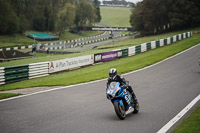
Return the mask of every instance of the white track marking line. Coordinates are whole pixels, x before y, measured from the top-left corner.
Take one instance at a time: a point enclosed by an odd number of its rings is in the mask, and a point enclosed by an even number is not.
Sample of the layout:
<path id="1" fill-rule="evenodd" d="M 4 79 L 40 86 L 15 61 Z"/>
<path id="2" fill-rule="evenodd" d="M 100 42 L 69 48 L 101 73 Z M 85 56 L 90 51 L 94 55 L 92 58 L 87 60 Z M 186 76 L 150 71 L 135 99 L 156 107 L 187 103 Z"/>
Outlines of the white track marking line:
<path id="1" fill-rule="evenodd" d="M 24 95 L 22 95 L 18 96 L 5 99 L 0 100 L 0 102 L 2 102 L 16 99 L 29 96 L 43 93 L 52 91 L 64 89 L 73 87 L 78 86 L 89 84 L 94 83 L 105 80 L 106 79 L 102 79 L 100 80 L 92 81 L 90 82 L 77 84 L 73 85 L 65 86 L 57 88 L 55 88 L 47 90 L 36 92 Z"/>
<path id="2" fill-rule="evenodd" d="M 193 107 L 200 99 L 200 94 L 192 101 L 180 112 L 172 119 L 157 132 L 158 133 L 165 133 L 178 121 Z"/>
<path id="3" fill-rule="evenodd" d="M 94 81 L 83 83 L 78 84 L 74 85 L 72 85 L 56 88 L 43 91 L 41 91 L 29 94 L 18 96 L 5 99 L 0 100 L 0 102 L 8 101 L 11 100 L 20 98 L 29 96 L 37 94 L 39 94 L 52 91 L 63 89 L 72 87 L 84 85 L 98 82 L 106 80 L 107 78 L 103 79 L 102 79 Z M 179 55 L 184 53 L 196 47 L 200 46 L 200 44 L 198 44 L 194 46 L 179 53 L 165 59 L 159 62 L 146 67 L 142 68 L 138 70 L 137 70 L 124 74 L 121 75 L 127 75 L 141 71 L 155 66 L 164 62 Z"/>

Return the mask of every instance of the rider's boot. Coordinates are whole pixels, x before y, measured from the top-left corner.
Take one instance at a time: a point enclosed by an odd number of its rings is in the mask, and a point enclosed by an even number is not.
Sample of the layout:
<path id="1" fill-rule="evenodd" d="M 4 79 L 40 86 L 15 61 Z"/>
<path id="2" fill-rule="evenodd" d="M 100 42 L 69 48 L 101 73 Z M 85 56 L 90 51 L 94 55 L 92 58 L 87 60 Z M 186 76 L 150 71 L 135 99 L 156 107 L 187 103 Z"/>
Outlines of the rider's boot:
<path id="1" fill-rule="evenodd" d="M 132 104 L 135 105 L 139 102 L 138 101 L 135 94 L 133 93 L 135 92 L 132 92 L 132 96 L 133 100 L 132 99 Z"/>

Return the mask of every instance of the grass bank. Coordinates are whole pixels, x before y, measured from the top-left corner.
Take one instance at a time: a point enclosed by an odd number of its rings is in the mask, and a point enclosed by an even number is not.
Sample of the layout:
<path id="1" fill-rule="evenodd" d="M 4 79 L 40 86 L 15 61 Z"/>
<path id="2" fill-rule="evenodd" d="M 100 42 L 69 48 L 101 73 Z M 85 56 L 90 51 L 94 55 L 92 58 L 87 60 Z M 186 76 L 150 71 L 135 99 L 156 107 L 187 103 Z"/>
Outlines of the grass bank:
<path id="1" fill-rule="evenodd" d="M 0 93 L 0 100 L 3 99 L 9 98 L 12 97 L 21 95 L 21 94 L 7 93 Z"/>
<path id="2" fill-rule="evenodd" d="M 192 114 L 192 115 L 185 120 L 172 132 L 174 133 L 199 133 L 200 131 L 200 105 Z"/>
<path id="3" fill-rule="evenodd" d="M 90 66 L 75 70 L 62 72 L 61 73 L 53 74 L 49 76 L 40 78 L 23 81 L 6 85 L 0 86 L 0 91 L 7 90 L 25 88 L 43 86 L 64 86 L 69 85 L 86 82 L 104 78 L 108 77 L 107 73 L 109 69 L 113 67 L 117 68 L 119 73 L 121 74 L 148 66 L 180 52 L 189 48 L 199 43 L 200 43 L 200 34 L 195 34 L 190 38 L 188 38 L 181 41 L 179 41 L 170 45 L 156 49 L 134 56 L 120 59 L 105 63 L 92 66 Z M 124 69 L 124 66 L 126 66 L 126 69 Z"/>
<path id="4" fill-rule="evenodd" d="M 129 24 L 129 20 L 131 13 L 131 8 L 121 7 L 112 7 L 102 6 L 100 7 L 102 19 L 101 22 L 102 23 L 112 27 L 131 27 L 130 22 Z"/>

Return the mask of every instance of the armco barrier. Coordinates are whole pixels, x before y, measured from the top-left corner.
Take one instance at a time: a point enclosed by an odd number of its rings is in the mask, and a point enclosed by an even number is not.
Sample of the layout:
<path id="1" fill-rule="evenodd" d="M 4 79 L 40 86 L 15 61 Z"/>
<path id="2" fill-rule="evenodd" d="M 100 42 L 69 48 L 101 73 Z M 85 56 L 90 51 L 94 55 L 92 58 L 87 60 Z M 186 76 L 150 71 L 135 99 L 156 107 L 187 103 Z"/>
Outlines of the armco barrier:
<path id="1" fill-rule="evenodd" d="M 156 48 L 159 48 L 160 46 L 160 41 L 156 41 Z"/>
<path id="2" fill-rule="evenodd" d="M 14 47 L 4 48 L 0 48 L 0 51 L 4 51 L 17 50 L 29 48 L 32 48 L 32 45 L 28 45 L 30 46 L 22 46 Z"/>
<path id="3" fill-rule="evenodd" d="M 163 47 L 164 45 L 164 39 L 160 39 L 160 47 Z"/>
<path id="4" fill-rule="evenodd" d="M 132 56 L 136 54 L 135 51 L 136 51 L 135 48 L 137 46 L 131 46 L 133 47 L 129 47 L 128 50 L 129 56 Z"/>
<path id="5" fill-rule="evenodd" d="M 147 48 L 146 43 L 142 43 L 144 44 L 141 44 L 141 52 L 143 52 L 147 51 Z"/>
<path id="6" fill-rule="evenodd" d="M 1 67 L 0 70 L 0 85 L 5 84 L 5 76 L 4 67 Z"/>
<path id="7" fill-rule="evenodd" d="M 37 63 L 29 64 L 29 79 L 40 77 L 47 76 L 49 75 L 49 62 L 40 62 L 42 63 Z"/>
<path id="8" fill-rule="evenodd" d="M 135 53 L 137 54 L 141 53 L 141 45 L 137 45 L 135 48 Z"/>
<path id="9" fill-rule="evenodd" d="M 122 49 L 122 57 L 128 57 L 129 53 L 128 54 L 129 51 L 127 47 L 126 49 Z"/>
<path id="10" fill-rule="evenodd" d="M 129 50 L 129 56 L 136 55 L 134 54 L 139 54 L 140 52 L 144 52 L 149 50 L 161 47 L 167 45 L 172 44 L 172 43 L 185 38 L 190 37 L 192 36 L 192 32 L 189 32 L 185 33 L 172 36 L 174 37 L 169 37 L 165 39 L 161 39 L 156 41 L 151 41 L 150 43 L 146 43 L 135 46 L 129 47 L 128 50 L 129 48 L 128 52 Z"/>
<path id="11" fill-rule="evenodd" d="M 151 43 L 147 43 L 146 46 L 147 47 L 147 51 L 150 50 L 151 50 Z"/>
<path id="12" fill-rule="evenodd" d="M 15 82 L 23 80 L 28 79 L 29 74 L 28 73 L 28 65 L 24 65 L 22 66 L 6 67 L 4 68 L 5 74 L 5 82 L 6 84 L 9 83 Z"/>
<path id="13" fill-rule="evenodd" d="M 170 44 L 174 43 L 173 42 L 173 37 L 170 37 Z"/>
<path id="14" fill-rule="evenodd" d="M 167 39 L 164 39 L 164 45 L 167 45 Z"/>

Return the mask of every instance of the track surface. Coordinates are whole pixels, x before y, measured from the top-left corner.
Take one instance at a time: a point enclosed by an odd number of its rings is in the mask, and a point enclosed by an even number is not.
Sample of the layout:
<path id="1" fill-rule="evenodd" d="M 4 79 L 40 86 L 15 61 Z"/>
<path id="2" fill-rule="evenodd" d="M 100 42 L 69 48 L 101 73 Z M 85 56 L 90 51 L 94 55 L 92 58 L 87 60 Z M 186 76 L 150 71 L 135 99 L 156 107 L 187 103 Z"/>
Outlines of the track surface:
<path id="1" fill-rule="evenodd" d="M 200 56 L 200 44 L 198 46 L 177 56 L 147 69 L 123 76 L 132 84 L 140 103 L 140 112 L 137 114 L 131 114 L 123 121 L 119 120 L 115 114 L 113 106 L 110 101 L 106 99 L 105 92 L 105 88 L 106 80 L 88 84 L 71 87 L 64 89 L 29 96 L 2 102 L 0 102 L 0 133 L 115 133 L 155 133 L 178 113 L 190 102 L 197 96 L 200 94 L 200 67 L 198 64 L 198 59 Z"/>

